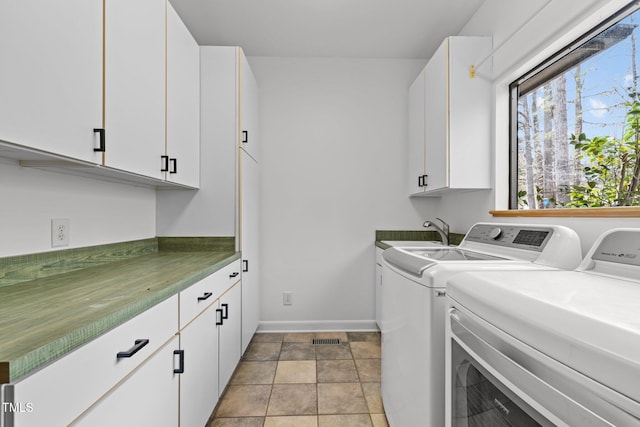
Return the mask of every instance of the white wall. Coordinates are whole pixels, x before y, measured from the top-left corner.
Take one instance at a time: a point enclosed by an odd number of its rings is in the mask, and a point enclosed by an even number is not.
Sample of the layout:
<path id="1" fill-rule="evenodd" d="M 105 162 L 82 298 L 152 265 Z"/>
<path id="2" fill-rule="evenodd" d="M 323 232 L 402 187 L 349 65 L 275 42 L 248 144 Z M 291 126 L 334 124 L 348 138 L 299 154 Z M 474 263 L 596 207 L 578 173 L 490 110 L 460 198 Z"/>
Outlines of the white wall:
<path id="1" fill-rule="evenodd" d="M 250 57 L 249 62 L 260 86 L 262 145 L 261 155 L 262 193 L 261 243 L 262 327 L 289 328 L 374 327 L 374 233 L 376 229 L 418 229 L 431 212 L 433 202 L 408 199 L 406 187 L 408 109 L 408 88 L 426 62 L 421 60 L 315 59 Z M 282 291 L 293 291 L 293 305 L 285 307 L 282 303 Z"/>
<path id="2" fill-rule="evenodd" d="M 51 246 L 51 218 L 68 218 L 70 222 L 70 246 L 55 249 L 64 249 L 155 237 L 155 190 L 21 167 L 14 161 L 0 158 L 0 237 L 0 257 L 55 250 Z"/>
<path id="3" fill-rule="evenodd" d="M 580 235 L 584 254 L 602 232 L 615 227 L 640 227 L 640 218 L 625 219 L 579 218 L 494 218 L 487 212 L 494 209 L 507 209 L 508 200 L 508 85 L 523 74 L 572 41 L 626 4 L 627 0 L 567 0 L 537 1 L 487 0 L 462 30 L 460 35 L 493 35 L 496 51 L 492 59 L 478 70 L 479 74 L 494 81 L 493 120 L 494 162 L 492 166 L 494 172 L 493 191 L 443 196 L 437 209 L 438 215 L 450 222 L 454 230 L 465 230 L 478 221 L 544 223 L 555 223 L 571 227 Z"/>

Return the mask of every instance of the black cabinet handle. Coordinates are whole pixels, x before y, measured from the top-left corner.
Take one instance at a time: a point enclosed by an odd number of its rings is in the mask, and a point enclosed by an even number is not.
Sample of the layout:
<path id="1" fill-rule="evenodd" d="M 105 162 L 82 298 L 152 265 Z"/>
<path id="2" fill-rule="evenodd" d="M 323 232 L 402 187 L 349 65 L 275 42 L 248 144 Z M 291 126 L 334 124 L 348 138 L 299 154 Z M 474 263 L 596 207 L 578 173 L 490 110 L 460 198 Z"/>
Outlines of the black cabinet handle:
<path id="1" fill-rule="evenodd" d="M 243 267 L 242 271 L 244 272 L 248 272 L 249 268 L 248 260 L 243 260 L 242 263 L 243 263 Z"/>
<path id="2" fill-rule="evenodd" d="M 179 367 L 173 371 L 176 374 L 180 374 L 184 373 L 184 350 L 174 350 L 173 354 L 175 355 L 179 355 Z"/>
<path id="3" fill-rule="evenodd" d="M 212 296 L 212 293 L 210 292 L 206 292 L 203 294 L 204 295 L 197 298 L 198 301 L 203 301 L 207 299 Z"/>
<path id="4" fill-rule="evenodd" d="M 418 179 L 418 187 L 423 187 L 423 182 L 422 184 L 423 176 L 419 176 Z"/>
<path id="5" fill-rule="evenodd" d="M 138 339 L 134 341 L 134 346 L 130 348 L 130 349 L 126 351 L 122 351 L 117 353 L 117 358 L 129 358 L 131 357 L 149 343 L 149 339 Z"/>
<path id="6" fill-rule="evenodd" d="M 224 312 L 222 316 L 222 320 L 228 319 L 228 314 L 229 310 L 228 308 L 228 304 L 224 303 L 226 304 L 221 304 L 221 308 L 222 306 L 224 310 Z"/>
<path id="7" fill-rule="evenodd" d="M 161 155 L 161 172 L 168 172 L 169 168 L 169 156 L 165 155 Z"/>
<path id="8" fill-rule="evenodd" d="M 426 187 L 428 186 L 427 181 L 427 177 L 429 176 L 425 174 L 418 177 L 418 186 L 421 187 Z"/>
<path id="9" fill-rule="evenodd" d="M 100 145 L 99 143 L 99 148 L 94 148 L 94 152 L 105 152 L 106 150 L 106 146 L 105 129 L 101 128 L 94 128 L 93 131 L 95 133 L 99 133 L 99 139 Z"/>
<path id="10" fill-rule="evenodd" d="M 222 310 L 220 309 L 216 309 L 216 326 L 223 325 L 223 321 L 224 319 L 222 315 Z"/>
<path id="11" fill-rule="evenodd" d="M 244 143 L 248 143 L 248 131 L 244 130 L 242 132 L 243 137 L 241 142 Z"/>
<path id="12" fill-rule="evenodd" d="M 234 272 L 228 276 L 231 278 L 234 278 L 238 276 L 239 274 L 239 272 Z"/>
<path id="13" fill-rule="evenodd" d="M 170 168 L 169 173 L 172 174 L 178 173 L 177 172 L 177 158 L 170 158 L 169 161 L 171 167 Z"/>

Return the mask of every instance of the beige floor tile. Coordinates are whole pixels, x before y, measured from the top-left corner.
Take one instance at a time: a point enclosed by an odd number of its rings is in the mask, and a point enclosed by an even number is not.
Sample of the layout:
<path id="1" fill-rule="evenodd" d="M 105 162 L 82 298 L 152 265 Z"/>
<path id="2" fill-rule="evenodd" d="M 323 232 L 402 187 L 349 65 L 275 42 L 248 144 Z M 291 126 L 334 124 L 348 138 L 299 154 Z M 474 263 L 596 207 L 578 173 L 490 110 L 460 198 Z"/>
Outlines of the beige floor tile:
<path id="1" fill-rule="evenodd" d="M 321 332 L 317 333 L 314 333 L 314 334 L 313 338 L 328 339 L 333 338 L 337 338 L 341 340 L 343 342 L 348 342 L 348 337 L 346 332 Z"/>
<path id="2" fill-rule="evenodd" d="M 384 409 L 381 396 L 381 384 L 372 382 L 370 383 L 361 383 L 367 405 L 371 414 L 384 414 Z"/>
<path id="3" fill-rule="evenodd" d="M 281 349 L 279 360 L 313 360 L 316 358 L 315 353 L 315 346 L 310 343 L 284 342 Z"/>
<path id="4" fill-rule="evenodd" d="M 274 384 L 267 411 L 267 416 L 290 415 L 317 415 L 317 393 L 315 384 Z"/>
<path id="5" fill-rule="evenodd" d="M 351 349 L 354 359 L 381 358 L 381 348 L 380 343 L 363 341 L 363 342 L 350 342 Z"/>
<path id="6" fill-rule="evenodd" d="M 353 415 L 320 415 L 318 418 L 318 427 L 372 427 L 372 423 L 369 415 L 365 414 L 355 414 Z"/>
<path id="7" fill-rule="evenodd" d="M 347 335 L 350 342 L 361 342 L 363 341 L 381 343 L 381 337 L 380 332 L 348 332 Z"/>
<path id="8" fill-rule="evenodd" d="M 231 380 L 230 386 L 222 397 L 215 416 L 208 427 L 335 427 L 388 427 L 382 403 L 380 388 L 380 334 L 365 332 L 327 332 L 322 333 L 265 333 L 255 334 L 246 353 Z M 344 342 L 339 345 L 311 345 L 312 338 L 339 338 Z"/>
<path id="9" fill-rule="evenodd" d="M 310 344 L 314 336 L 314 333 L 285 333 L 283 341 L 286 342 L 295 342 L 308 343 Z"/>
<path id="10" fill-rule="evenodd" d="M 282 343 L 260 342 L 253 342 L 249 344 L 249 345 L 243 358 L 243 360 L 251 360 L 255 361 L 258 360 L 262 361 L 271 360 L 278 360 L 281 348 Z"/>
<path id="11" fill-rule="evenodd" d="M 316 360 L 306 360 L 304 361 L 279 361 L 278 364 L 274 381 L 275 384 L 290 383 L 316 383 Z"/>
<path id="12" fill-rule="evenodd" d="M 351 350 L 348 343 L 344 343 L 339 345 L 316 345 L 316 360 L 329 359 L 352 359 Z"/>
<path id="13" fill-rule="evenodd" d="M 318 376 L 317 381 L 326 383 L 349 382 L 358 382 L 359 380 L 355 365 L 352 359 L 347 360 L 317 360 L 317 374 Z"/>
<path id="14" fill-rule="evenodd" d="M 371 418 L 373 423 L 373 427 L 389 427 L 388 424 L 386 417 L 384 414 L 371 414 Z"/>
<path id="15" fill-rule="evenodd" d="M 362 383 L 371 382 L 381 382 L 381 359 L 356 359 L 355 362 L 360 380 Z"/>
<path id="16" fill-rule="evenodd" d="M 284 337 L 284 333 L 256 333 L 252 338 L 252 342 L 282 342 Z"/>
<path id="17" fill-rule="evenodd" d="M 317 427 L 318 423 L 317 416 L 313 415 L 314 416 L 291 416 L 271 417 L 267 417 L 265 420 L 264 427 Z"/>
<path id="18" fill-rule="evenodd" d="M 364 397 L 360 383 L 320 383 L 317 385 L 318 391 L 318 414 L 347 414 L 368 413 L 368 409 Z"/>
<path id="19" fill-rule="evenodd" d="M 264 416 L 269 402 L 269 397 L 271 393 L 271 385 L 230 385 L 225 392 L 214 417 L 241 417 Z"/>
<path id="20" fill-rule="evenodd" d="M 264 422 L 264 417 L 245 417 L 243 418 L 217 418 L 212 421 L 207 427 L 262 427 Z"/>
<path id="21" fill-rule="evenodd" d="M 272 384 L 274 379 L 274 378 L 278 361 L 241 361 L 231 380 L 231 384 Z"/>

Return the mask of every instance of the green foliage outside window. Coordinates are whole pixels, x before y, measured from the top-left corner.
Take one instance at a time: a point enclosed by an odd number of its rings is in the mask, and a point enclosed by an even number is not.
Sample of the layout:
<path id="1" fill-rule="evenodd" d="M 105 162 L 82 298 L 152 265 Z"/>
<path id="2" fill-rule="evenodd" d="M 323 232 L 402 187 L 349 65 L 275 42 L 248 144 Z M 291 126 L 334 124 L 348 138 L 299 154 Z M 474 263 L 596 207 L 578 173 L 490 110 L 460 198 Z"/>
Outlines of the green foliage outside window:
<path id="1" fill-rule="evenodd" d="M 517 156 L 512 173 L 512 208 L 525 209 L 640 206 L 640 93 L 637 46 L 637 34 L 640 10 L 631 8 L 622 11 L 597 30 L 590 33 L 597 35 L 583 38 L 579 47 L 562 53 L 558 58 L 543 64 L 511 85 L 512 94 L 515 104 L 512 108 L 512 120 L 518 121 L 513 150 Z"/>

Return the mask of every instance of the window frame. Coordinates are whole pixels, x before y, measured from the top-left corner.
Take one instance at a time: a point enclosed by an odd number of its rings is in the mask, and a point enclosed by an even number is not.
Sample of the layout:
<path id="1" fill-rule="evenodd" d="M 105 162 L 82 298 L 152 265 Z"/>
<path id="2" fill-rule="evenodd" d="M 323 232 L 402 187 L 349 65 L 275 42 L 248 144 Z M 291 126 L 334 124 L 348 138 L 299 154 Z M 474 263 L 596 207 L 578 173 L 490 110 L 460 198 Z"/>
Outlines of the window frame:
<path id="1" fill-rule="evenodd" d="M 518 110 L 519 87 L 525 82 L 536 77 L 544 76 L 542 81 L 549 81 L 561 73 L 549 72 L 550 67 L 561 63 L 562 59 L 568 59 L 569 55 L 598 35 L 610 28 L 631 14 L 640 10 L 640 0 L 634 0 L 592 28 L 509 84 L 509 129 L 508 133 L 509 143 L 508 210 L 493 210 L 489 212 L 494 216 L 509 217 L 517 216 L 532 217 L 640 217 L 640 207 L 635 206 L 579 208 L 525 209 L 518 209 Z M 544 78 L 545 71 L 550 75 Z"/>

